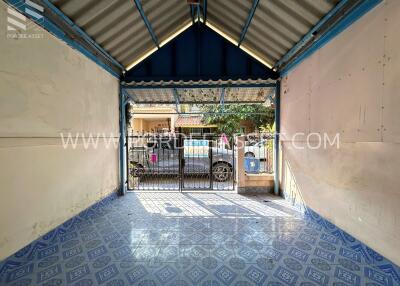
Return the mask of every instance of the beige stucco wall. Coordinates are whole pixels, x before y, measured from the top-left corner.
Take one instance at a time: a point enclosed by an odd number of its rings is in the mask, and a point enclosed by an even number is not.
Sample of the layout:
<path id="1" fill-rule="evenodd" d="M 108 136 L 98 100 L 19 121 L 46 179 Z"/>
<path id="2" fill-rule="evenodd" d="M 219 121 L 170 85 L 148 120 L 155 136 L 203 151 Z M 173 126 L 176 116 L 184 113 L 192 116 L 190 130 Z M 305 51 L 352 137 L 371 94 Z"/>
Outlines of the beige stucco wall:
<path id="1" fill-rule="evenodd" d="M 90 148 L 86 150 L 80 140 L 75 151 L 71 147 L 65 150 L 60 139 L 60 132 L 83 133 L 106 133 L 109 138 L 111 132 L 118 137 L 118 80 L 82 55 L 51 35 L 42 30 L 37 32 L 44 33 L 44 39 L 6 39 L 6 5 L 0 0 L 0 168 L 0 260 L 13 253 L 118 188 L 118 148 L 107 148 L 100 143 L 98 149 Z"/>
<path id="2" fill-rule="evenodd" d="M 282 128 L 283 170 L 282 185 L 287 195 L 297 197 L 321 215 L 396 263 L 400 264 L 400 139 L 400 39 L 399 35 L 400 19 L 400 1 L 388 0 L 378 6 L 293 70 L 282 80 L 282 105 L 281 120 Z M 314 150 L 307 148 L 304 140 L 309 133 L 324 133 L 325 131 L 332 139 L 336 133 L 340 134 L 340 148 L 331 147 Z M 296 132 L 301 132 L 306 135 L 292 138 Z M 306 148 L 297 150 L 294 145 Z"/>

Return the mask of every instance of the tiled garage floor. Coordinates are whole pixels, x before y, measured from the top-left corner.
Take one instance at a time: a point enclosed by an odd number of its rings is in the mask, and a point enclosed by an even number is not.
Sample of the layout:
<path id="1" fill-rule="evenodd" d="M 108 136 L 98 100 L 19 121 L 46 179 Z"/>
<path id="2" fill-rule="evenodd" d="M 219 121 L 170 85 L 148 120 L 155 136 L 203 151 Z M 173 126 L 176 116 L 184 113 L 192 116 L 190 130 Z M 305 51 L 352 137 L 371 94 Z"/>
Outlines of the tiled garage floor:
<path id="1" fill-rule="evenodd" d="M 399 285 L 397 268 L 371 250 L 356 243 L 353 238 L 317 217 L 304 217 L 281 199 L 267 196 L 246 197 L 230 193 L 176 193 L 144 192 L 128 194 L 124 197 L 110 199 L 96 205 L 20 251 L 0 264 L 1 285 L 172 285 L 361 285 Z"/>

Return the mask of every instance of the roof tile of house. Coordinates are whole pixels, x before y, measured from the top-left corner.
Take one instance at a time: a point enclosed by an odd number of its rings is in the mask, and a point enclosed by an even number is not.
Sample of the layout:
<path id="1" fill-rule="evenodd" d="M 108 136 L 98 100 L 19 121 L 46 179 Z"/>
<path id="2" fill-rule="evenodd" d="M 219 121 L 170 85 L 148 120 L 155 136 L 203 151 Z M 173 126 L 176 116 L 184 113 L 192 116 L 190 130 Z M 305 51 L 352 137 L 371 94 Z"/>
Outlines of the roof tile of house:
<path id="1" fill-rule="evenodd" d="M 208 125 L 203 122 L 202 121 L 202 117 L 200 116 L 179 116 L 175 123 L 175 126 L 178 127 L 203 127 L 207 126 L 212 127 L 215 125 Z"/>

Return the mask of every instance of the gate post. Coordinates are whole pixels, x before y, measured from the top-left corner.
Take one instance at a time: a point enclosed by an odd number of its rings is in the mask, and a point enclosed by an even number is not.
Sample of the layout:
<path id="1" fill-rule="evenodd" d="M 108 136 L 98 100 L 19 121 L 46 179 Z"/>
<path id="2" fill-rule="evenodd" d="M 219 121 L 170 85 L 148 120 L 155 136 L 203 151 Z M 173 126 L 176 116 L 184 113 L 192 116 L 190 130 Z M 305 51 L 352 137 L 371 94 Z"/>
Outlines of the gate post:
<path id="1" fill-rule="evenodd" d="M 245 136 L 238 136 L 236 137 L 235 138 L 235 145 L 237 149 L 235 161 L 236 176 L 237 190 L 238 193 L 243 193 L 245 190 L 245 179 L 244 156 L 245 147 L 244 149 L 245 143 Z"/>

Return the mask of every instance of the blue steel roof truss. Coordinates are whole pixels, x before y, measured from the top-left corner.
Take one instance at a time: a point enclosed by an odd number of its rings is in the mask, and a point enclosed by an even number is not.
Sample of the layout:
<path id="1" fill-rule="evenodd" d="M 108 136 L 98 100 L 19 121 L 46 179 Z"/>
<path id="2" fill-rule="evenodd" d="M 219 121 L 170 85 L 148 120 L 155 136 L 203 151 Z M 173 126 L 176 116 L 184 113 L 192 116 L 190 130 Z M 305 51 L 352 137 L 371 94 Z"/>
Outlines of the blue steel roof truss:
<path id="1" fill-rule="evenodd" d="M 274 65 L 274 68 L 284 75 L 291 69 L 313 53 L 344 30 L 359 18 L 384 0 L 342 0 L 332 9 L 298 42 Z"/>
<path id="2" fill-rule="evenodd" d="M 37 21 L 37 18 L 33 17 L 31 13 L 27 13 L 27 5 L 24 1 L 16 0 L 6 0 L 5 2 L 13 8 L 61 40 L 71 47 L 77 50 L 115 77 L 120 79 L 120 72 L 125 70 L 125 68 L 96 43 L 83 31 L 59 10 L 53 10 L 53 5 L 46 7 L 59 17 L 65 23 L 78 35 L 82 38 L 85 43 L 91 48 L 90 50 L 80 42 L 70 36 L 68 31 L 59 26 L 45 14 L 42 15 L 42 21 Z M 49 4 L 47 1 L 40 2 L 45 5 Z"/>
<path id="3" fill-rule="evenodd" d="M 284 74 L 291 68 L 331 39 L 345 29 L 364 14 L 383 1 L 381 0 L 342 0 L 336 5 L 309 30 L 289 51 L 278 60 L 274 66 L 274 70 Z M 84 54 L 115 76 L 119 77 L 121 72 L 125 72 L 125 67 L 112 56 L 80 27 L 59 9 L 49 0 L 33 0 L 46 8 L 43 24 L 39 24 L 71 46 Z M 201 0 L 195 4 L 190 6 L 190 11 L 193 21 L 203 18 L 204 23 L 207 19 L 207 0 Z M 155 45 L 160 49 L 160 43 L 143 9 L 141 0 L 130 0 L 135 4 Z M 238 46 L 240 46 L 244 40 L 260 0 L 253 0 L 249 13 L 240 35 Z M 4 0 L 27 17 L 33 20 L 31 15 L 27 14 L 22 7 L 24 1 L 12 0 Z M 201 69 L 200 65 L 201 55 L 199 57 L 195 64 L 197 70 Z M 242 73 L 237 76 L 245 79 L 248 73 Z M 205 79 L 198 75 L 196 80 Z M 205 40 L 199 35 L 200 40 Z M 223 61 L 229 62 L 230 58 Z M 222 73 L 220 78 L 225 77 Z M 200 26 L 204 26 L 198 21 Z M 201 44 L 197 42 L 197 46 Z M 196 50 L 200 50 L 199 46 Z"/>
<path id="4" fill-rule="evenodd" d="M 220 104 L 223 112 L 225 104 L 240 103 L 265 103 L 268 98 L 270 98 L 272 103 L 273 99 L 272 97 L 276 90 L 276 82 L 266 83 L 254 83 L 236 84 L 234 83 L 193 84 L 190 85 L 182 83 L 178 83 L 169 85 L 162 84 L 146 85 L 137 85 L 133 86 L 124 84 L 121 85 L 121 89 L 130 101 L 140 104 L 174 104 L 178 112 L 180 104 Z M 272 94 L 268 92 L 264 98 L 251 98 L 244 99 L 240 96 L 233 100 L 226 100 L 226 93 L 228 88 L 241 88 L 245 89 L 260 88 L 268 88 L 273 90 Z M 220 94 L 217 100 L 208 100 L 203 98 L 204 101 L 183 100 L 179 94 L 178 89 L 182 91 L 186 91 L 198 89 L 220 89 Z M 167 101 L 157 98 L 160 93 L 156 93 L 152 91 L 161 89 L 163 94 L 173 94 L 173 101 Z M 148 95 L 145 101 L 137 100 L 134 91 L 144 90 Z M 157 96 L 152 98 L 151 99 L 152 95 Z"/>
<path id="5" fill-rule="evenodd" d="M 203 20 L 205 24 L 207 20 L 207 0 L 203 0 L 202 13 L 203 11 Z"/>
<path id="6" fill-rule="evenodd" d="M 42 2 L 41 3 L 45 5 L 45 7 L 57 15 L 70 26 L 75 31 L 88 43 L 92 46 L 115 65 L 121 69 L 121 70 L 125 70 L 125 68 L 106 51 L 98 44 L 78 26 L 62 12 L 48 0 L 42 0 Z"/>
<path id="7" fill-rule="evenodd" d="M 176 88 L 173 88 L 172 90 L 175 101 L 176 109 L 176 110 L 179 114 L 179 109 L 180 103 L 179 96 L 178 92 Z"/>
<path id="8" fill-rule="evenodd" d="M 159 41 L 148 19 L 144 12 L 142 5 L 140 0 L 134 0 L 134 2 L 145 24 L 145 25 L 149 32 L 154 43 L 157 47 L 158 48 L 160 48 Z"/>
<path id="9" fill-rule="evenodd" d="M 220 103 L 221 109 L 223 114 L 224 112 L 224 108 L 225 92 L 225 87 L 221 88 Z"/>
<path id="10" fill-rule="evenodd" d="M 239 47 L 245 38 L 246 34 L 251 22 L 258 5 L 259 1 L 260 0 L 253 0 L 253 3 L 246 21 L 241 33 L 240 38 L 238 44 Z"/>

